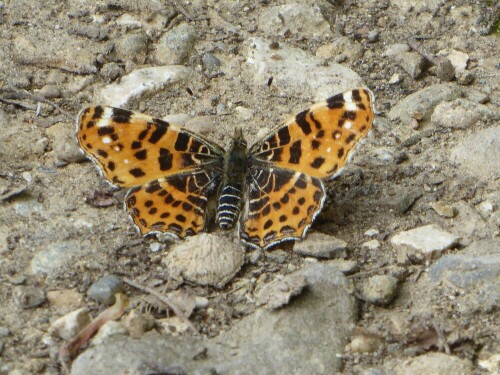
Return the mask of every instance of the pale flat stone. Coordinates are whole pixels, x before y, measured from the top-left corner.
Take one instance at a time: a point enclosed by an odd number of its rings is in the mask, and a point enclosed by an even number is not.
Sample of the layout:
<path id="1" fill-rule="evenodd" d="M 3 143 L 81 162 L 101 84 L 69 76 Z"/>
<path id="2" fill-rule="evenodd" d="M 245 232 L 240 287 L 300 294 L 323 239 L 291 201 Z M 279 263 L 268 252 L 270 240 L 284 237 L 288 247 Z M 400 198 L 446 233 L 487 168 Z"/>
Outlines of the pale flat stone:
<path id="1" fill-rule="evenodd" d="M 369 249 L 370 250 L 375 250 L 381 247 L 380 243 L 377 239 L 373 239 L 373 240 L 368 241 L 362 244 L 362 246 Z"/>
<path id="2" fill-rule="evenodd" d="M 190 74 L 190 70 L 184 66 L 176 65 L 153 67 L 136 70 L 127 75 L 123 76 L 119 83 L 110 84 L 102 89 L 99 95 L 98 102 L 103 105 L 108 105 L 118 107 L 125 107 L 131 100 L 138 99 L 147 94 L 153 94 L 168 86 L 179 82 L 187 78 Z"/>
<path id="3" fill-rule="evenodd" d="M 391 238 L 391 244 L 395 246 L 408 246 L 414 249 L 418 250 L 427 255 L 430 255 L 441 252 L 452 247 L 457 244 L 460 238 L 457 236 L 445 231 L 436 225 L 435 224 L 431 224 L 406 231 L 398 233 Z"/>

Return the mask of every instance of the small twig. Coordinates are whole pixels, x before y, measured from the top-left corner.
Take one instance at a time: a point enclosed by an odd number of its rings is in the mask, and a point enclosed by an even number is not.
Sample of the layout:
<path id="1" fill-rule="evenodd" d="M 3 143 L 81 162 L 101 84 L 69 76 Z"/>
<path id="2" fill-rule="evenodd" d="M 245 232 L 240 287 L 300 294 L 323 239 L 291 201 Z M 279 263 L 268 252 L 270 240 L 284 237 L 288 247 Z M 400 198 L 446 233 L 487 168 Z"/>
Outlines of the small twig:
<path id="1" fill-rule="evenodd" d="M 128 305 L 128 300 L 127 296 L 121 293 L 117 293 L 115 296 L 115 304 L 105 310 L 94 319 L 69 342 L 61 346 L 59 353 L 59 360 L 65 370 L 69 373 L 68 365 L 70 361 L 82 346 L 90 340 L 106 322 L 120 318 L 123 314 Z"/>
<path id="2" fill-rule="evenodd" d="M 73 74 L 82 75 L 89 75 L 98 73 L 97 67 L 93 66 L 78 66 L 72 67 L 64 65 L 63 66 L 63 62 L 57 59 L 52 59 L 47 61 L 46 59 L 36 59 L 16 58 L 17 62 L 24 65 L 29 65 L 36 66 L 42 68 L 47 68 L 58 69 L 65 72 Z"/>
<path id="3" fill-rule="evenodd" d="M 178 317 L 186 323 L 196 335 L 200 334 L 191 322 L 181 309 L 177 306 L 167 297 L 158 292 L 153 289 L 143 285 L 139 284 L 132 280 L 127 278 L 123 278 L 124 282 L 129 285 L 144 292 L 151 294 L 171 309 L 176 315 Z"/>
<path id="4" fill-rule="evenodd" d="M 34 111 L 38 108 L 35 106 L 31 106 L 27 104 L 22 103 L 9 100 L 2 98 L 0 98 L 0 102 L 10 105 L 12 105 L 18 108 L 24 109 L 27 110 L 32 110 Z"/>
<path id="5" fill-rule="evenodd" d="M 451 354 L 451 351 L 446 339 L 442 330 L 438 323 L 433 319 L 432 318 L 432 323 L 435 330 L 438 336 L 439 340 L 440 349 L 444 349 L 445 353 L 449 355 Z"/>
<path id="6" fill-rule="evenodd" d="M 175 0 L 172 0 L 173 5 L 189 20 L 193 22 L 202 20 L 209 19 L 209 17 L 194 17 L 179 3 Z"/>
<path id="7" fill-rule="evenodd" d="M 67 117 L 71 119 L 75 117 L 70 114 L 64 110 L 58 105 L 54 102 L 50 100 L 49 100 L 42 96 L 37 94 L 33 94 L 29 92 L 26 90 L 21 90 L 18 92 L 22 95 L 35 101 L 45 103 L 53 107 L 63 114 Z M 15 88 L 12 89 L 16 90 Z"/>

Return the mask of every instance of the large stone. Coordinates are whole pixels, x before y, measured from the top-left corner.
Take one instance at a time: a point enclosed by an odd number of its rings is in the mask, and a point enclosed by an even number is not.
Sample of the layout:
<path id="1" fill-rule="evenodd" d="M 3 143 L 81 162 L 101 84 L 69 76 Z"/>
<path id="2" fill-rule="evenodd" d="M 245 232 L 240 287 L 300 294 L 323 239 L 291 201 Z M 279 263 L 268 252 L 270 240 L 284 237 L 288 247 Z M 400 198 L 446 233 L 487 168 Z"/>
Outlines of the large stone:
<path id="1" fill-rule="evenodd" d="M 470 127 L 481 121 L 496 120 L 497 122 L 500 118 L 500 111 L 495 112 L 486 106 L 481 104 L 475 103 L 466 99 L 457 99 L 450 102 L 443 102 L 436 106 L 431 117 L 432 125 L 455 129 L 465 129 Z"/>
<path id="2" fill-rule="evenodd" d="M 388 116 L 391 120 L 400 119 L 402 123 L 409 123 L 412 117 L 416 113 L 422 114 L 422 120 L 428 120 L 436 106 L 443 101 L 456 99 L 462 95 L 462 92 L 456 84 L 438 84 L 427 87 L 408 96 L 391 109 Z"/>
<path id="3" fill-rule="evenodd" d="M 103 88 L 98 96 L 98 102 L 103 105 L 108 105 L 118 107 L 126 107 L 130 101 L 139 99 L 146 95 L 153 94 L 168 86 L 182 81 L 188 78 L 190 74 L 190 70 L 183 66 L 175 65 L 164 66 L 145 68 L 134 71 L 127 75 L 123 76 L 119 83 L 113 83 Z"/>
<path id="4" fill-rule="evenodd" d="M 500 178 L 500 126 L 482 129 L 468 136 L 457 145 L 451 149 L 451 160 L 459 164 L 461 170 L 467 174 L 484 181 L 491 181 Z"/>
<path id="5" fill-rule="evenodd" d="M 258 25 L 259 29 L 265 33 L 270 37 L 277 35 L 283 35 L 289 32 L 299 37 L 303 37 L 308 39 L 320 37 L 325 37 L 330 35 L 330 26 L 321 13 L 320 8 L 316 5 L 311 6 L 307 4 L 299 3 L 290 3 L 285 5 L 273 6 L 261 14 Z"/>
<path id="6" fill-rule="evenodd" d="M 458 243 L 459 237 L 445 231 L 436 225 L 432 224 L 397 233 L 391 239 L 391 244 L 395 246 L 408 246 L 421 252 L 426 255 L 430 256 L 443 251 L 452 247 Z"/>
<path id="7" fill-rule="evenodd" d="M 320 264 L 312 264 L 295 274 L 306 278 L 309 287 L 283 308 L 276 310 L 259 309 L 253 314 L 244 318 L 229 331 L 213 339 L 192 336 L 164 337 L 157 335 L 150 335 L 140 339 L 116 336 L 97 346 L 87 349 L 72 363 L 71 375 L 94 374 L 108 375 L 119 373 L 150 373 L 175 367 L 188 373 L 201 372 L 227 374 L 303 374 L 307 373 L 322 374 L 338 373 L 341 369 L 341 358 L 331 353 L 342 353 L 356 318 L 356 301 L 350 292 L 352 285 L 340 272 L 329 266 Z"/>
<path id="8" fill-rule="evenodd" d="M 164 65 L 176 65 L 183 64 L 187 61 L 196 41 L 196 31 L 192 24 L 183 23 L 164 34 L 158 43 L 155 54 L 155 58 L 158 63 Z"/>
<path id="9" fill-rule="evenodd" d="M 323 100 L 335 94 L 340 93 L 359 86 L 365 86 L 360 76 L 349 68 L 339 64 L 331 63 L 327 66 L 322 65 L 322 59 L 312 56 L 302 49 L 291 47 L 281 43 L 278 49 L 271 48 L 271 42 L 260 38 L 254 38 L 250 40 L 251 45 L 248 53 L 247 62 L 255 81 L 256 85 L 266 85 L 268 77 L 273 77 L 273 85 L 289 95 L 305 98 L 310 97 L 316 101 Z"/>

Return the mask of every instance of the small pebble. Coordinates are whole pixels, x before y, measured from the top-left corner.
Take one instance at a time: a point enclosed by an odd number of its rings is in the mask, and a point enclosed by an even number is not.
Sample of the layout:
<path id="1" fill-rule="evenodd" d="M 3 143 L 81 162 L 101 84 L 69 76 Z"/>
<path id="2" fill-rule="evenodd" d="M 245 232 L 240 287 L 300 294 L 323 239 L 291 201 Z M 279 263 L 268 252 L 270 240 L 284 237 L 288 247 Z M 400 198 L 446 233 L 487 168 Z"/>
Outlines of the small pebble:
<path id="1" fill-rule="evenodd" d="M 349 346 L 351 352 L 356 353 L 372 353 L 378 350 L 382 342 L 381 338 L 375 335 L 365 334 L 356 334 L 353 338 Z"/>
<path id="2" fill-rule="evenodd" d="M 55 85 L 45 85 L 40 89 L 39 94 L 46 98 L 50 99 L 51 98 L 57 98 L 61 97 L 61 92 L 59 88 Z"/>
<path id="3" fill-rule="evenodd" d="M 368 32 L 368 41 L 371 43 L 377 42 L 379 38 L 380 34 L 380 32 L 376 30 L 372 30 Z"/>
<path id="4" fill-rule="evenodd" d="M 362 246 L 369 249 L 370 250 L 375 250 L 381 247 L 380 243 L 377 239 L 373 239 L 373 240 L 368 241 L 362 244 Z"/>
<path id="5" fill-rule="evenodd" d="M 486 219 L 487 218 L 488 218 L 493 214 L 494 210 L 494 206 L 491 202 L 487 201 L 484 201 L 477 205 L 477 209 L 482 217 Z"/>
<path id="6" fill-rule="evenodd" d="M 6 337 L 10 335 L 10 330 L 6 327 L 0 326 L 0 337 Z"/>
<path id="7" fill-rule="evenodd" d="M 380 234 L 380 232 L 379 230 L 375 228 L 370 228 L 372 229 L 368 229 L 364 234 L 365 236 L 370 237 L 374 237 Z"/>
<path id="8" fill-rule="evenodd" d="M 52 323 L 48 331 L 50 335 L 54 335 L 61 338 L 65 340 L 69 340 L 77 334 L 91 322 L 91 318 L 86 308 L 80 308 L 69 313 L 63 316 Z"/>
<path id="9" fill-rule="evenodd" d="M 47 299 L 50 305 L 56 307 L 62 307 L 77 308 L 83 305 L 83 296 L 74 289 L 64 289 L 62 290 L 49 291 L 47 294 Z"/>
<path id="10" fill-rule="evenodd" d="M 221 64 L 220 60 L 214 55 L 210 53 L 204 53 L 202 57 L 202 63 L 205 69 L 209 71 L 216 71 L 220 68 Z"/>
<path id="11" fill-rule="evenodd" d="M 437 214 L 443 217 L 450 218 L 454 217 L 455 215 L 455 211 L 453 207 L 449 205 L 445 204 L 441 202 L 431 202 L 429 205 Z"/>
<path id="12" fill-rule="evenodd" d="M 363 300 L 377 305 L 386 305 L 392 302 L 396 294 L 398 286 L 398 279 L 391 276 L 385 275 L 377 275 L 372 277 L 365 281 L 360 290 L 360 295 Z"/>
<path id="13" fill-rule="evenodd" d="M 103 342 L 108 338 L 115 335 L 128 335 L 128 331 L 124 324 L 120 322 L 110 320 L 106 322 L 99 330 L 92 340 L 92 343 L 95 345 L 101 344 Z"/>
<path id="14" fill-rule="evenodd" d="M 139 338 L 146 332 L 152 329 L 156 323 L 155 319 L 152 315 L 147 313 L 143 314 L 137 310 L 133 310 L 122 320 L 129 333 L 131 337 Z"/>
<path id="15" fill-rule="evenodd" d="M 105 275 L 98 280 L 90 287 L 88 291 L 88 295 L 100 303 L 105 304 L 110 304 L 114 303 L 114 296 L 115 294 L 123 291 L 123 282 L 117 276 L 113 275 Z"/>
<path id="16" fill-rule="evenodd" d="M 436 69 L 436 76 L 441 80 L 447 82 L 451 81 L 455 76 L 455 69 L 453 65 L 449 59 L 445 58 L 440 58 L 438 61 Z"/>
<path id="17" fill-rule="evenodd" d="M 454 246 L 459 242 L 459 237 L 445 231 L 438 226 L 433 224 L 432 224 L 397 233 L 391 239 L 391 244 L 395 246 L 402 247 L 408 246 L 409 247 L 419 251 L 425 255 L 431 256 L 437 254 Z"/>
<path id="18" fill-rule="evenodd" d="M 108 83 L 113 81 L 125 74 L 125 70 L 119 65 L 116 63 L 112 62 L 104 65 L 101 70 L 101 74 L 102 76 Z"/>
<path id="19" fill-rule="evenodd" d="M 19 286 L 14 289 L 13 296 L 16 303 L 21 307 L 25 309 L 30 308 L 36 307 L 44 303 L 46 299 L 45 293 L 42 289 L 31 286 Z"/>
<path id="20" fill-rule="evenodd" d="M 401 75 L 397 73 L 395 73 L 390 79 L 388 83 L 392 85 L 397 84 L 401 82 Z"/>
<path id="21" fill-rule="evenodd" d="M 460 85 L 469 85 L 474 82 L 475 78 L 475 77 L 474 73 L 467 71 L 461 71 L 463 72 L 458 72 L 456 73 L 457 81 Z"/>
<path id="22" fill-rule="evenodd" d="M 162 244 L 158 242 L 154 242 L 150 244 L 150 250 L 153 252 L 157 252 L 161 250 L 162 248 Z"/>
<path id="23" fill-rule="evenodd" d="M 318 258 L 324 258 L 329 259 L 341 256 L 346 250 L 347 246 L 347 242 L 341 239 L 322 233 L 316 232 L 309 235 L 304 241 L 295 243 L 293 251 L 303 256 L 310 256 Z"/>

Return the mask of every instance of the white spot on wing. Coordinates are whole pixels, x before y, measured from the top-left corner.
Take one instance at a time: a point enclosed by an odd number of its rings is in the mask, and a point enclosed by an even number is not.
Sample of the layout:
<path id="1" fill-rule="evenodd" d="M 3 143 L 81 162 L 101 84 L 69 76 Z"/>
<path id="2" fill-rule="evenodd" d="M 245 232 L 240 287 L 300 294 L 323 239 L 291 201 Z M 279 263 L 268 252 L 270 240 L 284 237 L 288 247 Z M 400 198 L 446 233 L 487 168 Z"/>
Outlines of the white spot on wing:
<path id="1" fill-rule="evenodd" d="M 343 94 L 343 99 L 344 97 L 345 102 L 350 103 L 352 103 L 352 91 L 348 91 Z"/>
<path id="2" fill-rule="evenodd" d="M 345 109 L 349 111 L 357 111 L 358 109 L 357 105 L 355 103 L 351 102 L 347 102 L 346 104 L 345 102 Z"/>
<path id="3" fill-rule="evenodd" d="M 325 151 L 328 153 L 332 152 L 331 151 L 331 147 L 327 147 L 329 148 Z"/>
<path id="4" fill-rule="evenodd" d="M 125 159 L 123 160 L 125 164 L 129 164 L 129 160 L 127 159 Z"/>
<path id="5" fill-rule="evenodd" d="M 344 128 L 346 129 L 350 129 L 352 125 L 352 123 L 348 121 L 347 120 L 344 124 Z"/>
<path id="6" fill-rule="evenodd" d="M 108 144 L 111 143 L 111 138 L 109 137 L 103 137 L 102 141 L 104 144 Z"/>

